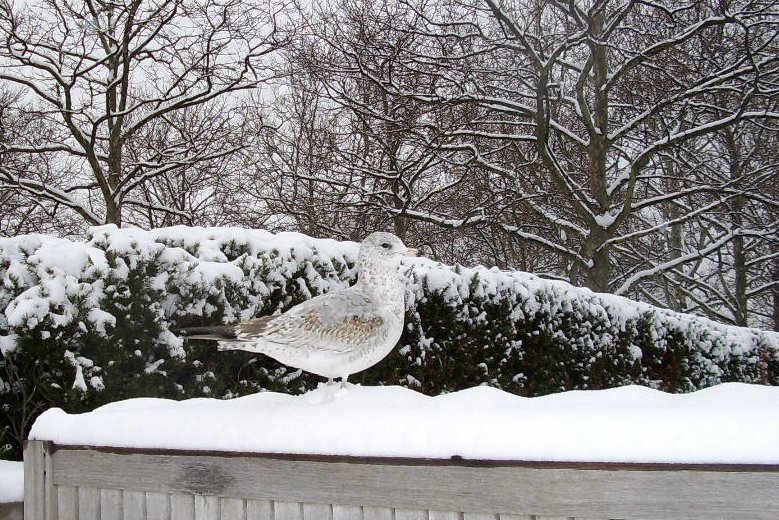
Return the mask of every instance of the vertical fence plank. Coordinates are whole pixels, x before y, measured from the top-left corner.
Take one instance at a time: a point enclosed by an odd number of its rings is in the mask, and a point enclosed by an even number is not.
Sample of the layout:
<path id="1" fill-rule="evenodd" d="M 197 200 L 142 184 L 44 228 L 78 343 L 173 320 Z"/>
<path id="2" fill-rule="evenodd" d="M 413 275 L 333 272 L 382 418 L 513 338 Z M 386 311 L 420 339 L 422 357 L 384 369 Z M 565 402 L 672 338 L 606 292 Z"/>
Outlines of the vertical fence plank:
<path id="1" fill-rule="evenodd" d="M 170 520 L 170 503 L 169 494 L 158 492 L 146 492 L 145 496 L 147 520 Z"/>
<path id="2" fill-rule="evenodd" d="M 28 441 L 25 446 L 24 451 L 24 517 L 28 520 L 47 520 L 46 515 L 45 461 L 45 453 L 43 441 Z"/>
<path id="3" fill-rule="evenodd" d="M 273 508 L 274 520 L 303 520 L 302 505 L 301 503 L 297 502 L 273 501 Z"/>
<path id="4" fill-rule="evenodd" d="M 197 520 L 219 520 L 219 515 L 220 511 L 219 506 L 219 497 L 204 495 L 195 495 L 194 500 L 194 518 Z"/>
<path id="5" fill-rule="evenodd" d="M 431 510 L 429 512 L 429 520 L 462 520 L 462 514 L 458 512 L 441 511 Z"/>
<path id="6" fill-rule="evenodd" d="M 123 514 L 125 520 L 146 520 L 146 511 L 145 494 L 144 492 L 130 491 L 124 491 L 123 496 Z"/>
<path id="7" fill-rule="evenodd" d="M 122 505 L 123 499 L 121 490 L 113 489 L 102 489 L 100 492 L 100 502 L 101 520 L 123 520 L 123 512 Z"/>
<path id="8" fill-rule="evenodd" d="M 361 506 L 347 505 L 333 504 L 333 520 L 362 520 L 362 516 L 363 514 Z"/>
<path id="9" fill-rule="evenodd" d="M 100 491 L 98 488 L 86 487 L 79 487 L 77 494 L 77 507 L 79 520 L 100 520 Z"/>
<path id="10" fill-rule="evenodd" d="M 364 506 L 363 509 L 363 520 L 393 520 L 394 511 L 390 508 L 378 507 L 372 507 Z"/>
<path id="11" fill-rule="evenodd" d="M 333 520 L 333 506 L 329 504 L 313 503 L 303 503 L 303 520 Z"/>
<path id="12" fill-rule="evenodd" d="M 246 516 L 246 504 L 244 499 L 228 497 L 220 498 L 220 516 L 221 520 L 245 520 Z"/>
<path id="13" fill-rule="evenodd" d="M 57 487 L 53 483 L 52 452 L 53 443 L 47 442 L 42 442 L 44 449 L 44 465 L 46 474 L 44 478 L 45 512 L 45 518 L 48 520 L 54 520 L 59 518 L 58 511 Z"/>
<path id="14" fill-rule="evenodd" d="M 76 520 L 78 513 L 77 503 L 78 501 L 78 493 L 77 488 L 69 486 L 57 486 L 57 520 Z"/>
<path id="15" fill-rule="evenodd" d="M 531 515 L 520 515 L 504 514 L 500 514 L 499 516 L 498 514 L 499 520 L 534 520 L 534 517 Z"/>
<path id="16" fill-rule="evenodd" d="M 240 498 L 222 497 L 219 504 L 220 510 L 220 518 L 223 520 L 244 520 L 246 515 L 246 509 L 245 500 Z"/>
<path id="17" fill-rule="evenodd" d="M 428 520 L 428 511 L 426 510 L 395 509 L 395 520 Z"/>
<path id="18" fill-rule="evenodd" d="M 253 500 L 247 500 L 246 509 L 246 514 L 247 520 L 274 520 L 273 503 L 269 500 Z"/>
<path id="19" fill-rule="evenodd" d="M 194 496 L 187 493 L 173 493 L 170 498 L 171 520 L 193 520 L 195 516 Z"/>
<path id="20" fill-rule="evenodd" d="M 498 514 L 480 513 L 463 513 L 463 520 L 501 520 Z M 520 517 L 524 520 L 528 519 L 524 517 Z"/>

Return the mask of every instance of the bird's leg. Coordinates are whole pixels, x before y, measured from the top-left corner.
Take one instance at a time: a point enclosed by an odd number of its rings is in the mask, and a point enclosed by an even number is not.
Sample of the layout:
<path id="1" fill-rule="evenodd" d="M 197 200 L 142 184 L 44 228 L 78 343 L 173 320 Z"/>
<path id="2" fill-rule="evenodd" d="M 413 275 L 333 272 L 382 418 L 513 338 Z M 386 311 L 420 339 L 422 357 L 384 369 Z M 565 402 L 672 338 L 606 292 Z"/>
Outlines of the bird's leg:
<path id="1" fill-rule="evenodd" d="M 347 385 L 347 381 L 348 375 L 344 375 L 346 376 L 342 376 L 341 381 L 341 387 L 342 389 L 346 389 Z"/>
<path id="2" fill-rule="evenodd" d="M 328 376 L 326 385 L 329 386 L 333 384 L 334 383 L 334 379 L 331 377 L 329 377 Z"/>

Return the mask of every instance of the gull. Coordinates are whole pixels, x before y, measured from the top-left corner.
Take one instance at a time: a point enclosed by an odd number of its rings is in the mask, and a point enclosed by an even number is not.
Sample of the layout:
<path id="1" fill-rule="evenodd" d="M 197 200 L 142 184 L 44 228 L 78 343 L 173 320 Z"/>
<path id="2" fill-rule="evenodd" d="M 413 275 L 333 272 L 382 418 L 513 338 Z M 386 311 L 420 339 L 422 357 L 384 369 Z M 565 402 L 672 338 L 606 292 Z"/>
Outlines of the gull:
<path id="1" fill-rule="evenodd" d="M 284 364 L 326 377 L 330 381 L 337 377 L 341 377 L 341 386 L 345 387 L 348 376 L 366 369 L 381 361 L 396 345 L 403 330 L 405 306 L 404 301 L 405 289 L 397 270 L 403 256 L 416 256 L 416 250 L 405 246 L 399 238 L 390 233 L 374 232 L 366 237 L 360 245 L 357 263 L 358 279 L 354 285 L 344 290 L 320 295 L 297 305 L 278 315 L 261 317 L 233 325 L 185 328 L 180 331 L 181 335 L 190 339 L 217 340 L 219 350 L 242 350 L 264 354 Z"/>

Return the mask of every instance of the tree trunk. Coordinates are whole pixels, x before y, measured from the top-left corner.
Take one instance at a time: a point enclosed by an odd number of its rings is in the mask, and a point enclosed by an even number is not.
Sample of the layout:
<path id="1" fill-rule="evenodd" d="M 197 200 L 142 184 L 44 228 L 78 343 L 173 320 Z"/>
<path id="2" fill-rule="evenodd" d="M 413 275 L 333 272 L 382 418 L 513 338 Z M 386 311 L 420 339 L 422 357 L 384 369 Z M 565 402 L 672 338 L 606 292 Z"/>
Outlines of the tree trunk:
<path id="1" fill-rule="evenodd" d="M 115 204 L 113 200 L 106 200 L 106 224 L 114 224 L 118 227 L 121 227 L 122 221 L 121 211 L 120 207 Z"/>
<path id="2" fill-rule="evenodd" d="M 734 260 L 733 264 L 734 272 L 735 311 L 734 314 L 735 324 L 741 326 L 748 326 L 748 313 L 747 280 L 746 255 L 744 245 L 744 238 L 738 234 L 734 239 L 733 250 Z M 740 221 L 740 215 L 734 215 L 734 220 Z M 735 204 L 736 208 L 741 205 Z"/>
<path id="3" fill-rule="evenodd" d="M 587 256 L 591 261 L 591 265 L 587 267 L 586 271 L 587 279 L 587 286 L 595 292 L 608 292 L 611 269 L 610 260 L 610 249 L 605 242 L 608 237 L 605 229 L 597 227 L 592 229 L 589 237 L 587 251 Z"/>
<path id="4" fill-rule="evenodd" d="M 734 301 L 734 321 L 736 325 L 747 326 L 748 322 L 747 272 L 747 254 L 745 250 L 745 244 L 744 237 L 738 234 L 743 228 L 743 214 L 745 202 L 743 196 L 736 196 L 731 206 L 731 221 L 732 231 L 736 233 L 733 240 Z M 735 134 L 730 130 L 725 130 L 724 135 L 730 158 L 730 177 L 734 187 L 740 187 L 742 183 L 743 171 L 739 149 Z"/>
<path id="5" fill-rule="evenodd" d="M 674 222 L 682 216 L 680 207 L 672 200 L 662 206 L 663 216 L 666 222 L 672 222 L 668 225 L 667 244 L 666 251 L 670 261 L 681 257 L 683 250 L 683 227 L 681 222 Z M 684 281 L 678 273 L 668 277 L 669 281 L 666 286 L 666 299 L 671 309 L 682 312 L 686 309 L 686 298 L 682 288 Z M 682 187 L 682 182 L 673 159 L 669 157 L 664 160 L 664 170 L 667 177 L 666 188 L 666 193 L 677 193 Z"/>
<path id="6" fill-rule="evenodd" d="M 593 127 L 589 133 L 590 143 L 588 148 L 589 176 L 592 190 L 597 206 L 597 215 L 608 215 L 611 201 L 607 189 L 606 170 L 607 166 L 608 144 L 609 101 L 606 87 L 608 79 L 607 47 L 599 42 L 603 33 L 604 15 L 599 13 L 592 18 L 592 31 L 595 41 L 590 45 L 592 54 L 593 108 L 592 121 Z M 591 264 L 587 270 L 588 287 L 597 292 L 607 292 L 609 288 L 610 266 L 610 248 L 605 244 L 609 237 L 611 224 L 596 221 L 590 225 L 590 234 L 588 238 L 587 251 Z"/>
<path id="7" fill-rule="evenodd" d="M 774 285 L 772 290 L 773 300 L 773 330 L 779 333 L 779 285 Z M 773 262 L 773 280 L 779 280 L 779 258 L 774 257 Z M 775 244 L 772 248 L 774 253 L 778 252 L 779 248 Z"/>

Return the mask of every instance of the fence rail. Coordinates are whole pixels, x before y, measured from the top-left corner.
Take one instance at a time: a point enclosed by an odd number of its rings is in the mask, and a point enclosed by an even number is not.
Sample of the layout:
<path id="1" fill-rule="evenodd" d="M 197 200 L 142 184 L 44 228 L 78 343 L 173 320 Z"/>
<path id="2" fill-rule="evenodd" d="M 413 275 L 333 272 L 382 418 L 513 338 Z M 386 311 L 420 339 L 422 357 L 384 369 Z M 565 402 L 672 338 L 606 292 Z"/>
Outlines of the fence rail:
<path id="1" fill-rule="evenodd" d="M 31 440 L 25 447 L 25 520 L 153 520 L 539 520 L 549 518 L 582 519 L 779 519 L 779 466 L 524 463 L 518 462 L 294 456 L 163 450 L 139 450 L 57 445 Z"/>

